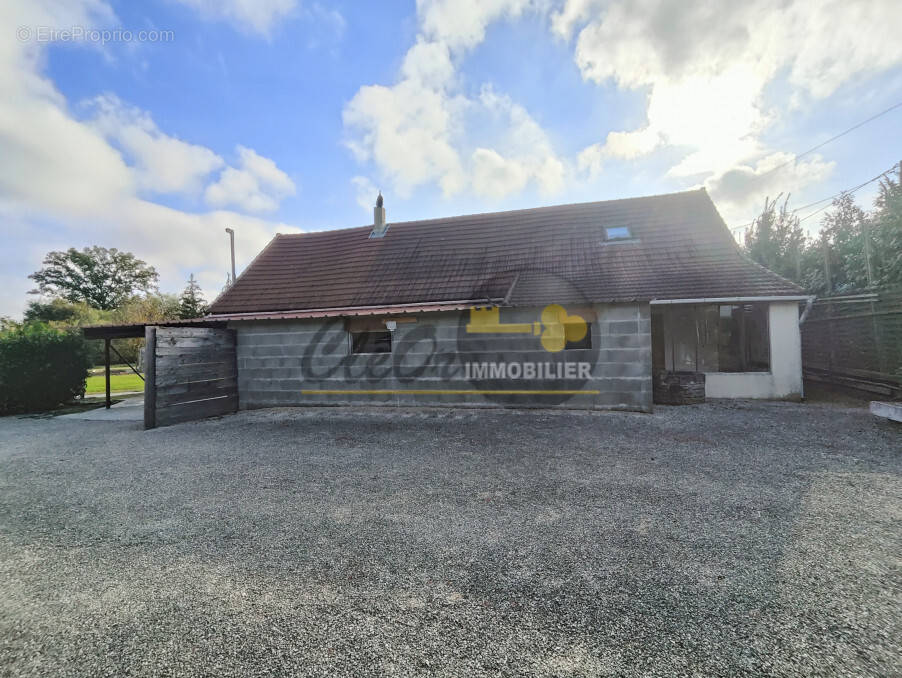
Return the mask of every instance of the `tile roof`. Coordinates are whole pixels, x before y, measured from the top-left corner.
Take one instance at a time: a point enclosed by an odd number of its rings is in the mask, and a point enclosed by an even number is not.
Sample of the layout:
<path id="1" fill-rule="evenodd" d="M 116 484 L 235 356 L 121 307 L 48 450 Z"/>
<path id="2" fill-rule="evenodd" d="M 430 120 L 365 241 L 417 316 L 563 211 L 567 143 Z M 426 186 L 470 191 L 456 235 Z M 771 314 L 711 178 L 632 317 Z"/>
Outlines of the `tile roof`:
<path id="1" fill-rule="evenodd" d="M 763 296 L 798 296 L 803 292 L 797 285 L 744 258 L 705 190 L 655 196 L 547 207 L 391 224 L 384 238 L 369 239 L 370 226 L 275 237 L 230 288 L 212 304 L 211 314 L 226 314 L 390 306 L 485 301 L 515 305 L 591 301 L 596 302 L 665 299 Z M 633 236 L 629 241 L 605 241 L 605 227 L 628 226 Z"/>

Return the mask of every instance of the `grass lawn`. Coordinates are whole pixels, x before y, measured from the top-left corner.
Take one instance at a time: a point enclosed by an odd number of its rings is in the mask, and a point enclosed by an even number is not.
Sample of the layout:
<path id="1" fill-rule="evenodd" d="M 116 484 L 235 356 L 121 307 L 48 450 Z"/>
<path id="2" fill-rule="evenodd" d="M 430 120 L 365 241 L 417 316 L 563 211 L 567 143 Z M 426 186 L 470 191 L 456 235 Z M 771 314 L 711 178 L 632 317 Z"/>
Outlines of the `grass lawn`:
<path id="1" fill-rule="evenodd" d="M 127 374 L 111 374 L 111 392 L 124 391 L 142 391 L 144 387 L 144 383 L 135 373 L 131 372 Z M 103 374 L 93 376 L 88 376 L 87 382 L 86 394 L 90 394 L 105 393 L 105 378 Z"/>

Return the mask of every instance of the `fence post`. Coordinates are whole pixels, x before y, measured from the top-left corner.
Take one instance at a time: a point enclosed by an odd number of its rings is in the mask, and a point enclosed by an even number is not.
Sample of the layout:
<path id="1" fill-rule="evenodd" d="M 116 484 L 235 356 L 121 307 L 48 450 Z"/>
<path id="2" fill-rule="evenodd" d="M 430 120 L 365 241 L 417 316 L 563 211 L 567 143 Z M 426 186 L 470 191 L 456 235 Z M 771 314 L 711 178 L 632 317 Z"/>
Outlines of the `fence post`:
<path id="1" fill-rule="evenodd" d="M 149 326 L 145 328 L 145 374 L 144 417 L 144 429 L 156 428 L 156 327 Z"/>
<path id="2" fill-rule="evenodd" d="M 107 336 L 104 340 L 105 381 L 105 405 L 106 409 L 111 409 L 111 366 L 110 349 L 111 339 Z"/>

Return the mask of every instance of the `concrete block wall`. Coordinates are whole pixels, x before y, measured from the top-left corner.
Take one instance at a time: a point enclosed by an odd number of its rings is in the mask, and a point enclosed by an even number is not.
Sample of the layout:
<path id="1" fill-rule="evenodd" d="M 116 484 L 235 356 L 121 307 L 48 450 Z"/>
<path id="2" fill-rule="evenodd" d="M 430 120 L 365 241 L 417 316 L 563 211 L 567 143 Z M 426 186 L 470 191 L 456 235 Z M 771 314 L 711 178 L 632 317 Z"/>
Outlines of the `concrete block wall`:
<path id="1" fill-rule="evenodd" d="M 352 355 L 349 337 L 343 319 L 233 322 L 230 326 L 237 330 L 237 351 L 239 402 L 242 408 L 305 405 L 441 405 L 547 407 L 651 411 L 652 403 L 650 313 L 648 304 L 594 305 L 594 317 L 590 320 L 593 348 L 549 353 L 541 349 L 537 335 L 469 334 L 463 329 L 468 320 L 468 312 L 420 314 L 414 323 L 397 323 L 391 354 Z M 547 361 L 589 362 L 589 379 L 530 379 L 480 380 L 467 379 L 466 362 L 534 363 Z M 502 323 L 530 323 L 539 319 L 542 308 L 502 309 Z M 528 394 L 486 394 L 484 390 L 579 390 L 574 395 Z M 350 391 L 417 391 L 421 393 L 346 393 Z M 324 390 L 345 391 L 325 395 Z"/>

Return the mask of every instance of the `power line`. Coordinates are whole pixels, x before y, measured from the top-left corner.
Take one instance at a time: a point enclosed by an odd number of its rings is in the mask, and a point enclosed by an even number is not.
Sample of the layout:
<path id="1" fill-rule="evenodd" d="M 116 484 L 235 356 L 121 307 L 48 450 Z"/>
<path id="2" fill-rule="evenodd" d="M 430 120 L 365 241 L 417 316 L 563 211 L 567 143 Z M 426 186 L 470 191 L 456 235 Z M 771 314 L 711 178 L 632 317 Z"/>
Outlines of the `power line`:
<path id="1" fill-rule="evenodd" d="M 852 194 L 861 188 L 874 182 L 884 177 L 896 167 L 895 163 L 894 165 L 882 173 L 871 179 L 851 189 L 846 190 L 832 196 L 831 200 L 846 194 Z M 822 207 L 807 215 L 799 219 L 799 222 L 804 221 L 814 215 L 832 206 L 832 203 Z M 812 206 L 812 203 L 804 207 L 793 211 L 800 211 L 808 207 Z"/>
<path id="2" fill-rule="evenodd" d="M 851 132 L 865 125 L 902 106 L 902 102 L 900 102 L 851 127 L 805 151 L 795 156 L 791 159 L 763 173 L 759 178 L 766 176 L 788 165 L 795 163 L 799 159 L 846 135 Z"/>
<path id="3" fill-rule="evenodd" d="M 796 155 L 791 159 L 772 168 L 757 177 L 759 179 L 787 166 L 795 163 L 801 158 L 846 135 L 851 132 L 869 123 L 898 108 L 902 107 L 902 102 L 899 102 L 886 109 L 816 145 Z M 843 193 L 839 194 L 817 201 L 796 209 L 792 213 L 834 198 Z M 739 226 L 730 229 L 731 233 L 746 228 L 754 223 L 754 220 Z"/>
<path id="4" fill-rule="evenodd" d="M 882 178 L 899 166 L 902 172 L 902 162 L 892 166 L 883 172 L 872 178 L 852 188 L 842 190 L 835 194 L 791 210 L 789 214 L 794 214 L 824 202 L 831 201 L 830 203 L 799 219 L 800 222 L 803 221 L 828 208 L 832 205 L 832 200 L 846 194 L 851 194 L 864 187 Z M 729 229 L 733 232 L 754 225 L 755 219 L 742 225 Z"/>

